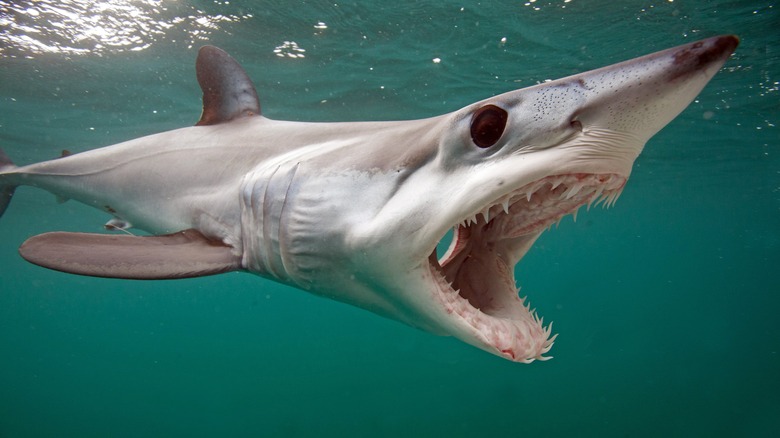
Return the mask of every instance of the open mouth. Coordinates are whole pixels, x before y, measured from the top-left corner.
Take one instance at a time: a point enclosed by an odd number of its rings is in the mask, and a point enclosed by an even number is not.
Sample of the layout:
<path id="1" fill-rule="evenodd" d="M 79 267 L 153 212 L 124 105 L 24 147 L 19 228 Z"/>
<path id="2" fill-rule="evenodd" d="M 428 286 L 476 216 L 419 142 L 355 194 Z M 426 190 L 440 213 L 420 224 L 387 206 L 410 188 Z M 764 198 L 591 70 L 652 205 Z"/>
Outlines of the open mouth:
<path id="1" fill-rule="evenodd" d="M 545 177 L 504 195 L 453 227 L 452 241 L 446 253 L 438 260 L 435 248 L 429 258 L 429 264 L 438 284 L 438 299 L 448 314 L 461 320 L 474 344 L 511 360 L 529 363 L 535 360 L 545 360 L 551 357 L 542 356 L 549 351 L 557 334 L 552 336 L 552 324 L 545 326 L 543 320 L 518 293 L 519 289 L 515 285 L 514 268 L 545 229 L 560 221 L 566 215 L 573 214 L 575 220 L 579 208 L 587 204 L 589 209 L 592 205 L 612 206 L 626 183 L 626 177 L 615 174 L 590 174 L 576 173 Z"/>

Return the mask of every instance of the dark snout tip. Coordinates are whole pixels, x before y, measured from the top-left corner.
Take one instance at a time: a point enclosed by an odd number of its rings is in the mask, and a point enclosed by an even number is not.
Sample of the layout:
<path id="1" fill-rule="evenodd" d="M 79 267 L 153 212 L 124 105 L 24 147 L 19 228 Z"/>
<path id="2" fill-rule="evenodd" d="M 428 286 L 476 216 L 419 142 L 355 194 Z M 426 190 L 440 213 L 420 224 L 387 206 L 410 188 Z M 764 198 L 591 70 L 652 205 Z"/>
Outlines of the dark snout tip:
<path id="1" fill-rule="evenodd" d="M 711 38 L 705 46 L 698 55 L 698 64 L 703 66 L 714 62 L 723 61 L 733 53 L 740 42 L 738 37 L 734 35 L 724 35 Z"/>
<path id="2" fill-rule="evenodd" d="M 734 35 L 723 35 L 706 39 L 677 48 L 673 54 L 674 60 L 674 65 L 678 67 L 678 72 L 672 77 L 675 78 L 693 71 L 697 71 L 717 63 L 723 63 L 734 51 L 739 43 L 739 38 Z"/>
<path id="3" fill-rule="evenodd" d="M 716 50 L 720 52 L 728 55 L 732 54 L 740 42 L 739 36 L 733 35 L 721 35 L 723 36 L 714 37 L 715 41 L 713 45 Z"/>

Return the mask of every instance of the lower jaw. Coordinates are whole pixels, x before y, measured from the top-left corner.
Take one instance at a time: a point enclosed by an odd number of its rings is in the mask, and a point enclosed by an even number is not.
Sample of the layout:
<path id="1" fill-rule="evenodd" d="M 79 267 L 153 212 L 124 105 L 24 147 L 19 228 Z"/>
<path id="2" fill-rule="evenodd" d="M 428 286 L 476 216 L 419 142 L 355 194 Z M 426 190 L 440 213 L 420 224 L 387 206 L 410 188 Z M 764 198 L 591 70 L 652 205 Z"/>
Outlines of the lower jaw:
<path id="1" fill-rule="evenodd" d="M 446 312 L 444 324 L 444 332 L 476 347 L 509 360 L 528 363 L 537 360 L 546 360 L 550 358 L 544 356 L 550 349 L 555 338 L 552 334 L 552 325 L 544 326 L 544 322 L 523 298 L 518 297 L 517 289 L 513 286 L 501 291 L 501 305 L 494 308 L 485 308 L 479 309 L 473 305 L 448 283 L 444 276 L 434 266 L 430 266 L 431 274 L 438 279 L 440 289 L 437 295 L 442 309 Z M 534 239 L 530 239 L 529 246 Z"/>

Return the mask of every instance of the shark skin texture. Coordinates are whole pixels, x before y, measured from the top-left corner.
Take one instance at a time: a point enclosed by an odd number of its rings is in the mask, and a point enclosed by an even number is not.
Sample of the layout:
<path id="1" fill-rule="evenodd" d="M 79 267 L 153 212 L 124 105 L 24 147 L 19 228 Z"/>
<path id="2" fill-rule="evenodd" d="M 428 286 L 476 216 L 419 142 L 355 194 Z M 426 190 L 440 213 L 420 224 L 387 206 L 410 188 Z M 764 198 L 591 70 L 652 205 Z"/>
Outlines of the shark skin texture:
<path id="1" fill-rule="evenodd" d="M 105 228 L 126 233 L 46 233 L 31 237 L 18 249 L 24 258 L 43 267 L 81 275 L 134 279 L 171 279 L 245 271 L 331 299 L 342 301 L 435 334 L 452 336 L 495 355 L 520 363 L 546 359 L 556 335 L 517 293 L 514 268 L 544 230 L 584 205 L 613 204 L 625 186 L 634 162 L 648 140 L 686 108 L 737 48 L 738 37 L 724 34 L 576 75 L 499 95 L 437 117 L 404 121 L 317 123 L 275 121 L 262 116 L 255 87 L 240 65 L 224 51 L 210 45 L 200 49 L 196 64 L 197 77 L 203 91 L 203 112 L 198 124 L 36 164 L 17 166 L 0 150 L 0 214 L 6 210 L 17 185 L 33 186 L 105 211 L 112 216 Z M 452 231 L 450 248 L 439 258 L 436 247 Z M 145 230 L 152 236 L 133 236 L 127 229 Z"/>

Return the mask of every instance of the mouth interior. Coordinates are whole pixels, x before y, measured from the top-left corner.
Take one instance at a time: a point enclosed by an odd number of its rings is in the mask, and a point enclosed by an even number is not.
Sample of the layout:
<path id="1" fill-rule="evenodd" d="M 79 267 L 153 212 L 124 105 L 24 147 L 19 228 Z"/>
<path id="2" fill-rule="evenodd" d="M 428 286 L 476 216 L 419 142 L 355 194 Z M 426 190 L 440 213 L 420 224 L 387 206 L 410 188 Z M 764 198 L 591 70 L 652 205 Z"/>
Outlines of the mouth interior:
<path id="1" fill-rule="evenodd" d="M 452 227 L 452 237 L 448 250 L 441 258 L 437 258 L 435 247 L 429 258 L 431 269 L 439 278 L 441 300 L 449 314 L 458 314 L 470 326 L 472 333 L 480 340 L 481 348 L 490 347 L 496 353 L 512 360 L 527 362 L 549 359 L 543 356 L 551 347 L 555 337 L 551 335 L 552 324 L 545 327 L 543 321 L 523 298 L 519 298 L 514 275 L 514 268 L 544 230 L 559 222 L 566 215 L 573 214 L 576 222 L 577 211 L 582 205 L 611 207 L 619 196 L 626 181 L 625 177 L 615 174 L 586 174 L 578 173 L 545 177 L 506 194 Z"/>

